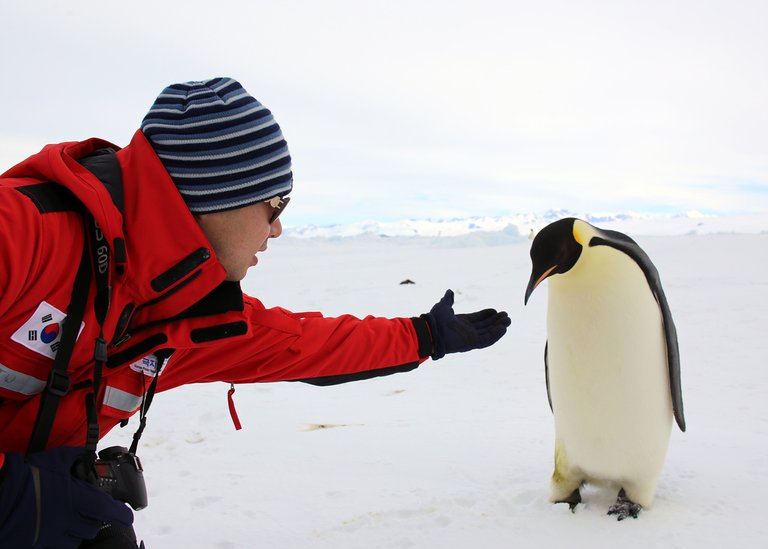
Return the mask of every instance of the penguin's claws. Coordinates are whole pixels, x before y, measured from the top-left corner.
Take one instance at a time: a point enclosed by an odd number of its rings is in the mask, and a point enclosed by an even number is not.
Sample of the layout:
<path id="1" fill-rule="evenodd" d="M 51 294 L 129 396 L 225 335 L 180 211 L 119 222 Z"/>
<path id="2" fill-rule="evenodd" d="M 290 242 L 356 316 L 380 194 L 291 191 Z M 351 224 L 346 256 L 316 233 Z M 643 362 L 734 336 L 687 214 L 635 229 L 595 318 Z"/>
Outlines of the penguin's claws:
<path id="1" fill-rule="evenodd" d="M 629 517 L 637 519 L 642 509 L 641 505 L 633 502 L 627 498 L 626 493 L 622 487 L 618 495 L 616 503 L 611 506 L 608 511 L 607 515 L 616 515 L 619 522 Z"/>
<path id="2" fill-rule="evenodd" d="M 562 500 L 557 501 L 554 503 L 568 503 L 571 512 L 575 513 L 577 505 L 582 501 L 579 488 L 577 488 L 566 498 Z"/>

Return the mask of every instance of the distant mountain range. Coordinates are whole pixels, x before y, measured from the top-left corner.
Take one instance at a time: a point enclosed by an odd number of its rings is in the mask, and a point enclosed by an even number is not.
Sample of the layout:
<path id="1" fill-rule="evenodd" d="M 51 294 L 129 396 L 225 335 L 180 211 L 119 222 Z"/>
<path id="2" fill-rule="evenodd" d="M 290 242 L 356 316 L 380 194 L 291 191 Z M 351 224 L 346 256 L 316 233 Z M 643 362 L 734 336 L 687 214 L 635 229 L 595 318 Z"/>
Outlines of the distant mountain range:
<path id="1" fill-rule="evenodd" d="M 538 213 L 525 213 L 494 217 L 490 216 L 478 217 L 435 219 L 413 219 L 394 222 L 385 222 L 371 221 L 324 226 L 310 225 L 286 228 L 284 232 L 286 236 L 297 238 L 339 238 L 365 236 L 400 237 L 439 237 L 462 236 L 477 232 L 504 233 L 509 237 L 518 236 L 523 239 L 548 224 L 564 217 L 578 217 L 598 226 L 608 224 L 621 224 L 629 222 L 657 221 L 667 223 L 673 220 L 700 220 L 706 217 L 698 211 L 666 216 L 636 213 L 602 213 L 588 214 L 559 209 Z"/>

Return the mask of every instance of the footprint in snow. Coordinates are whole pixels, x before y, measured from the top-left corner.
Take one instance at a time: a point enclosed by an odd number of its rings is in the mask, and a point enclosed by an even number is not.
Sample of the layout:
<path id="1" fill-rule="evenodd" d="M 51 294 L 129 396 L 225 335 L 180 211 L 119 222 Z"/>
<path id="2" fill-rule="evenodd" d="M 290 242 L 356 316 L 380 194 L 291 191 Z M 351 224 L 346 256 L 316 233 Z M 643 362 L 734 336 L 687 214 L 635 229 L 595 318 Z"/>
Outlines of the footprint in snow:
<path id="1" fill-rule="evenodd" d="M 304 431 L 314 431 L 341 427 L 358 426 L 363 426 L 363 424 L 339 424 L 322 423 L 318 424 L 308 424 Z"/>
<path id="2" fill-rule="evenodd" d="M 198 432 L 194 432 L 189 434 L 185 437 L 185 441 L 190 444 L 198 444 L 204 441 L 205 437 L 200 433 Z"/>

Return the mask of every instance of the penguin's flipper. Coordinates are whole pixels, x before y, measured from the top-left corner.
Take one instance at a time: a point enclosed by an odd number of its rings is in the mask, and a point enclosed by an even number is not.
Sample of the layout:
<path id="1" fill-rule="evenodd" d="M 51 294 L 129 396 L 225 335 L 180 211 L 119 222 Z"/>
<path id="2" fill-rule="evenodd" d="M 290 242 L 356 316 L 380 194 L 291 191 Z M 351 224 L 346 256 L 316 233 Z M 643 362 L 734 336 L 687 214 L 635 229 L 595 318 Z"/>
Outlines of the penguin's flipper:
<path id="1" fill-rule="evenodd" d="M 624 253 L 634 260 L 643 272 L 651 290 L 659 306 L 662 318 L 666 344 L 671 396 L 675 420 L 682 432 L 686 430 L 683 406 L 681 383 L 679 349 L 676 330 L 665 294 L 662 287 L 658 271 L 648 256 L 633 239 L 619 232 L 607 230 L 599 230 L 600 236 L 593 237 L 589 243 L 590 247 L 601 245 L 612 247 Z"/>
<path id="2" fill-rule="evenodd" d="M 549 379 L 548 362 L 548 339 L 545 343 L 544 361 L 545 365 L 545 378 L 547 393 L 549 404 L 550 409 L 553 413 L 553 409 L 551 396 Z"/>
<path id="3" fill-rule="evenodd" d="M 635 518 L 636 519 L 643 508 L 640 504 L 635 503 L 628 499 L 623 488 L 619 492 L 616 503 L 611 506 L 608 511 L 607 515 L 616 515 L 619 522 L 629 517 Z"/>

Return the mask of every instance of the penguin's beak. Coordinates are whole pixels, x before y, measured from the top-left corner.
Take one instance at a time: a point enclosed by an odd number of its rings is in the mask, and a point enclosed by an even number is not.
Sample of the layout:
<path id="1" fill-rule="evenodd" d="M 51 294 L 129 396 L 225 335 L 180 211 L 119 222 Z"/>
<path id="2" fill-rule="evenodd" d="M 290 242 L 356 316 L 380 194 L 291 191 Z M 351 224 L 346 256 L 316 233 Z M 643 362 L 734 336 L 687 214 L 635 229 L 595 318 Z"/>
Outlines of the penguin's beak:
<path id="1" fill-rule="evenodd" d="M 524 303 L 526 306 L 531 295 L 538 285 L 551 275 L 553 271 L 557 268 L 556 264 L 545 271 L 544 273 L 537 277 L 535 272 L 532 274 L 527 287 L 525 295 Z"/>

